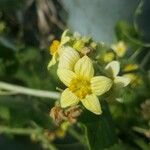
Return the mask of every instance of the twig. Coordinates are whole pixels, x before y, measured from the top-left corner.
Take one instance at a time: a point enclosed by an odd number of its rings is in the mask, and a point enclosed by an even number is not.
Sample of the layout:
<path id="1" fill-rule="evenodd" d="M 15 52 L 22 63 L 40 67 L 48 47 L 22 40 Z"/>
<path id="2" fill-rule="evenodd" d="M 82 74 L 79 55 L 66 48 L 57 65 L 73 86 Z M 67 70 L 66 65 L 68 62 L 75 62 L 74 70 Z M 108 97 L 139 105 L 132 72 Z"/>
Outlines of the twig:
<path id="1" fill-rule="evenodd" d="M 140 48 L 138 49 L 131 55 L 129 59 L 132 60 L 134 60 L 140 53 L 142 49 Z"/>
<path id="2" fill-rule="evenodd" d="M 150 139 L 150 129 L 145 129 L 138 127 L 134 126 L 136 127 L 133 127 L 133 130 L 139 133 L 144 135 L 148 138 Z"/>
<path id="3" fill-rule="evenodd" d="M 46 91 L 33 89 L 20 86 L 7 83 L 0 81 L 0 88 L 1 90 L 5 90 L 9 92 L 16 92 L 16 94 L 22 94 L 29 95 L 37 97 L 41 97 L 54 99 L 58 99 L 60 96 L 60 94 L 58 92 Z"/>
<path id="4" fill-rule="evenodd" d="M 4 126 L 0 126 L 0 134 L 4 133 L 7 134 L 11 134 L 24 135 L 30 135 L 31 133 L 35 133 L 36 131 L 36 133 L 40 131 L 36 129 L 31 129 L 17 128 L 12 128 Z"/>

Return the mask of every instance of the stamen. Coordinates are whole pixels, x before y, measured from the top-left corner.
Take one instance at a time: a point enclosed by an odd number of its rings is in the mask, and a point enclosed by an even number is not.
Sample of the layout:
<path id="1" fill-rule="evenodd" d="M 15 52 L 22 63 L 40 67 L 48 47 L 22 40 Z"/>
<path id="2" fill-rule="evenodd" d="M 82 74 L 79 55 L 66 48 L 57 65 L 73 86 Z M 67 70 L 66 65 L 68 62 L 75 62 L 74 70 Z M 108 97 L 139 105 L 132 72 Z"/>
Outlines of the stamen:
<path id="1" fill-rule="evenodd" d="M 81 99 L 85 98 L 87 96 L 85 95 L 91 94 L 90 81 L 86 80 L 82 78 L 76 78 L 72 80 L 70 85 L 69 88 L 75 95 Z"/>

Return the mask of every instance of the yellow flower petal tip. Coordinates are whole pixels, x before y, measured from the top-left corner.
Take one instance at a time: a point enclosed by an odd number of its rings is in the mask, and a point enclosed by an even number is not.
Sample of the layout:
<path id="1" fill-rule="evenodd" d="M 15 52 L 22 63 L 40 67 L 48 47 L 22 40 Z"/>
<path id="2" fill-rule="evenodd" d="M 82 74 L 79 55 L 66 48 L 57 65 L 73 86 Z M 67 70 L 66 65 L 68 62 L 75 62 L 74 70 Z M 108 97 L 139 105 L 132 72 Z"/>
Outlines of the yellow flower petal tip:
<path id="1" fill-rule="evenodd" d="M 86 98 L 81 100 L 82 103 L 86 109 L 92 112 L 97 115 L 100 115 L 102 112 L 99 100 L 100 99 L 96 98 L 98 97 L 93 94 L 89 95 L 88 94 Z"/>
<path id="2" fill-rule="evenodd" d="M 117 76 L 114 80 L 114 82 L 118 89 L 119 88 L 125 87 L 130 83 L 131 79 L 127 77 L 125 77 Z"/>
<path id="3" fill-rule="evenodd" d="M 47 68 L 49 70 L 51 66 L 55 65 L 57 61 L 58 55 L 56 52 L 52 57 L 52 58 L 49 62 Z"/>

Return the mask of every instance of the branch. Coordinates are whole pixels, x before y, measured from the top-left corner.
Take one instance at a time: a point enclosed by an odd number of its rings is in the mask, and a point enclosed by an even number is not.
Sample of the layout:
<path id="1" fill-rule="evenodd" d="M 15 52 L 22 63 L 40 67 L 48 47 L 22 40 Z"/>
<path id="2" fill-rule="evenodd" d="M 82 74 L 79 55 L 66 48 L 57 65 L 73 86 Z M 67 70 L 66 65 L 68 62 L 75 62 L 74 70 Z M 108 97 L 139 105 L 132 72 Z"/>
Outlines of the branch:
<path id="1" fill-rule="evenodd" d="M 0 89 L 2 90 L 6 90 L 6 91 L 18 94 L 22 94 L 29 95 L 37 97 L 41 97 L 54 99 L 58 99 L 60 97 L 60 93 L 56 92 L 48 91 L 38 90 L 24 87 L 20 86 L 7 83 L 0 81 Z"/>
<path id="2" fill-rule="evenodd" d="M 31 129 L 17 128 L 12 128 L 4 126 L 0 126 L 0 134 L 4 133 L 7 134 L 11 134 L 24 135 L 30 135 L 32 133 L 38 133 L 38 130 L 36 129 Z"/>

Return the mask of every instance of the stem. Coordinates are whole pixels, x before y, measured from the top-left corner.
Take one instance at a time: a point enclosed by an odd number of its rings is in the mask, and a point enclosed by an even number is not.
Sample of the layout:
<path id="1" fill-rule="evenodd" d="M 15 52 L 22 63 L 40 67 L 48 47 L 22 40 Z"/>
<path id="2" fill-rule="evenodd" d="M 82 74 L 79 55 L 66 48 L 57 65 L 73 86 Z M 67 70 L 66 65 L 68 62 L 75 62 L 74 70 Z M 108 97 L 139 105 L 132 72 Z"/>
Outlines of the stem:
<path id="1" fill-rule="evenodd" d="M 33 89 L 20 86 L 7 83 L 0 81 L 0 89 L 12 92 L 13 94 L 13 92 L 17 94 L 22 94 L 34 96 L 39 97 L 50 98 L 54 99 L 58 99 L 60 96 L 60 94 L 58 92 L 46 91 Z"/>
<path id="2" fill-rule="evenodd" d="M 0 96 L 4 96 L 5 94 L 5 96 L 8 95 L 6 96 L 10 95 L 14 95 L 19 94 L 17 92 L 13 91 L 1 91 L 0 89 Z"/>
<path id="3" fill-rule="evenodd" d="M 145 129 L 138 127 L 134 126 L 136 127 L 133 127 L 133 130 L 139 133 L 144 135 L 148 138 L 150 138 L 150 129 Z"/>
<path id="4" fill-rule="evenodd" d="M 145 47 L 148 48 L 150 47 L 150 43 L 145 43 L 137 39 L 135 39 L 126 33 L 124 32 L 123 34 L 125 35 L 127 39 L 131 41 L 133 43 L 138 45 L 139 46 Z"/>
<path id="5" fill-rule="evenodd" d="M 11 128 L 3 126 L 0 126 L 0 133 L 2 134 L 3 133 L 8 134 L 12 134 L 25 135 L 30 135 L 31 133 L 35 133 L 36 132 L 37 134 L 37 130 L 35 129 L 31 129 L 17 128 Z"/>
<path id="6" fill-rule="evenodd" d="M 141 48 L 138 49 L 133 53 L 129 59 L 132 60 L 134 60 L 140 53 L 141 52 Z"/>

